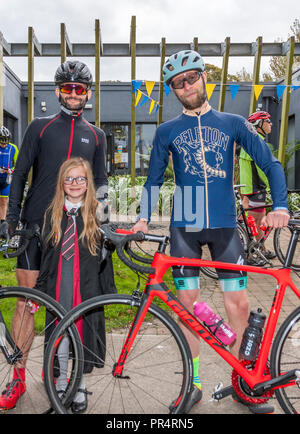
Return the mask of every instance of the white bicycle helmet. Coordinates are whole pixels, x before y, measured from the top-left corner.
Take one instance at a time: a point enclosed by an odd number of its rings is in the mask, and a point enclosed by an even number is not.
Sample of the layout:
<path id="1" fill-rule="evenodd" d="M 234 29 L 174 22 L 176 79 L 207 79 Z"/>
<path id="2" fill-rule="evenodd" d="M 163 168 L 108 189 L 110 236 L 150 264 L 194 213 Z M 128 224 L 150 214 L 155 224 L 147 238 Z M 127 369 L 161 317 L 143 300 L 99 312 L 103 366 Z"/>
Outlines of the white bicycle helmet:
<path id="1" fill-rule="evenodd" d="M 0 129 L 0 137 L 4 138 L 8 140 L 9 140 L 9 139 L 11 135 L 9 130 L 5 126 L 1 126 Z"/>

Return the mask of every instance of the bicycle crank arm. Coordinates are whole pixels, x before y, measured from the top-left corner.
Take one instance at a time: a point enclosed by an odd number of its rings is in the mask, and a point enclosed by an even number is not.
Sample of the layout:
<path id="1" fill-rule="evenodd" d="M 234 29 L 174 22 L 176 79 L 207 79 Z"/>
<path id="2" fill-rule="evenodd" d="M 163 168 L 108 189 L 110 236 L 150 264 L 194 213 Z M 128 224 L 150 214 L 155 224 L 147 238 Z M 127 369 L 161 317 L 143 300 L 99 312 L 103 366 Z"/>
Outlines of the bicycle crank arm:
<path id="1" fill-rule="evenodd" d="M 262 395 L 266 392 L 274 388 L 285 385 L 289 382 L 296 379 L 297 382 L 300 382 L 300 370 L 296 369 L 294 369 L 279 377 L 275 378 L 272 379 L 263 383 L 257 384 L 253 389 L 254 394 L 258 396 Z"/>
<path id="2" fill-rule="evenodd" d="M 223 388 L 222 389 L 223 385 L 224 384 L 220 383 L 214 388 L 214 392 L 212 395 L 212 401 L 214 401 L 218 402 L 222 399 L 233 394 L 234 393 L 234 389 L 233 386 L 230 386 Z"/>

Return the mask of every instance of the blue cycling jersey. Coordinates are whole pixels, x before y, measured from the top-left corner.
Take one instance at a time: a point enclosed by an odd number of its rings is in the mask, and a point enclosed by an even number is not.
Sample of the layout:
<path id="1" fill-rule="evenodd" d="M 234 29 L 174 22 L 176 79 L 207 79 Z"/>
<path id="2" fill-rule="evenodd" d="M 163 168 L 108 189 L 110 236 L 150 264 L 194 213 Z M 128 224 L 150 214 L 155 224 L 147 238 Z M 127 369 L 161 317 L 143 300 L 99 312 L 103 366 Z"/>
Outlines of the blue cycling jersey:
<path id="1" fill-rule="evenodd" d="M 235 142 L 241 145 L 268 177 L 274 208 L 288 208 L 286 183 L 284 173 L 281 164 L 272 154 L 251 124 L 244 118 L 238 115 L 219 112 L 211 108 L 207 113 L 201 115 L 194 112 L 186 111 L 174 119 L 160 125 L 157 129 L 154 140 L 150 160 L 148 177 L 143 190 L 140 207 L 140 218 L 145 218 L 149 221 L 159 196 L 159 190 L 163 183 L 165 170 L 168 164 L 170 152 L 172 156 L 176 188 L 174 192 L 171 225 L 179 227 L 191 226 L 199 228 L 211 228 L 236 227 L 236 209 L 233 189 L 234 157 Z"/>
<path id="2" fill-rule="evenodd" d="M 18 153 L 18 149 L 15 144 L 10 143 L 4 148 L 0 147 L 0 168 L 3 169 L 10 169 L 14 168 L 17 159 Z M 0 173 L 0 179 L 6 179 L 7 175 L 7 173 Z"/>

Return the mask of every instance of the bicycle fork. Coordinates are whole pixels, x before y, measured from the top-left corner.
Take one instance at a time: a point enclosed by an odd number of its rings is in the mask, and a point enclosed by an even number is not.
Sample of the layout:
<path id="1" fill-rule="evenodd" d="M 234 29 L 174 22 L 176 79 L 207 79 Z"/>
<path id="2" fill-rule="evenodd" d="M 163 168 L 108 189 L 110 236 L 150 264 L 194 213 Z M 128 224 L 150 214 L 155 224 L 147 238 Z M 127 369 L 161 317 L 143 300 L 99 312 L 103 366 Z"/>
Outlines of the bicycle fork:
<path id="1" fill-rule="evenodd" d="M 1 311 L 0 312 L 0 348 L 7 361 L 10 365 L 14 365 L 17 361 L 22 359 L 23 355 L 21 351 L 16 345 L 13 340 L 10 334 L 5 325 L 3 317 Z M 10 353 L 7 346 L 7 341 L 10 346 L 10 347 L 15 349 L 11 355 Z"/>
<path id="2" fill-rule="evenodd" d="M 124 364 L 126 360 L 136 336 L 137 335 L 146 315 L 151 304 L 154 298 L 149 296 L 145 293 L 143 293 L 141 298 L 137 290 L 135 295 L 133 292 L 133 305 L 137 305 L 140 304 L 132 324 L 118 360 L 114 365 L 112 372 L 113 376 L 123 379 L 127 379 L 130 377 L 122 375 Z"/>

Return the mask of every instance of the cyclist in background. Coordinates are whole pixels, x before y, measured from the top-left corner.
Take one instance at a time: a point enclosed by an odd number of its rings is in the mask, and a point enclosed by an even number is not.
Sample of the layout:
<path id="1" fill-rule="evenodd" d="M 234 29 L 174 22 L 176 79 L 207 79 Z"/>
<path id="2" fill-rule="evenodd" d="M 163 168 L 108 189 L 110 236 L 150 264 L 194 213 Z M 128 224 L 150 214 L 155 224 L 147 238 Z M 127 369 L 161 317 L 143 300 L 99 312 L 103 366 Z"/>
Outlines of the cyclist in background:
<path id="1" fill-rule="evenodd" d="M 6 218 L 8 197 L 9 195 L 12 176 L 19 152 L 17 146 L 9 142 L 11 135 L 10 131 L 5 126 L 1 126 L 0 129 L 0 216 L 1 224 Z"/>
<path id="2" fill-rule="evenodd" d="M 170 252 L 173 257 L 201 258 L 201 245 L 208 244 L 213 260 L 235 263 L 245 263 L 245 255 L 236 228 L 236 211 L 233 187 L 233 174 L 234 142 L 243 146 L 267 175 L 270 183 L 274 206 L 273 211 L 265 217 L 267 226 L 281 227 L 287 225 L 289 219 L 286 184 L 282 167 L 249 122 L 241 116 L 227 113 L 221 113 L 211 108 L 207 100 L 206 89 L 207 76 L 203 60 L 198 52 L 187 50 L 173 54 L 166 62 L 163 68 L 164 80 L 171 88 L 183 106 L 183 112 L 173 119 L 160 125 L 156 130 L 150 160 L 148 177 L 143 189 L 138 220 L 132 229 L 136 231 L 148 232 L 148 225 L 159 196 L 159 190 L 164 180 L 164 173 L 169 161 L 169 152 L 171 152 L 175 175 L 176 188 L 174 193 L 172 214 L 170 228 Z M 229 322 L 239 336 L 231 350 L 237 358 L 243 332 L 248 323 L 249 305 L 246 289 L 247 279 L 245 273 L 222 270 L 217 270 L 224 298 L 224 303 Z M 174 267 L 173 276 L 179 300 L 189 311 L 193 313 L 193 303 L 200 300 L 199 270 L 192 267 Z M 191 348 L 194 368 L 194 387 L 190 395 L 185 411 L 189 412 L 193 405 L 201 400 L 202 388 L 199 376 L 199 357 L 200 345 L 199 338 L 180 324 Z M 249 406 L 250 411 L 257 413 L 270 413 L 275 409 L 267 404 L 256 406 Z"/>
<path id="3" fill-rule="evenodd" d="M 254 217 L 258 231 L 258 237 L 260 238 L 263 234 L 260 228 L 263 217 L 266 215 L 266 211 L 264 207 L 266 204 L 266 190 L 270 189 L 267 177 L 264 173 L 255 163 L 248 153 L 242 147 L 239 157 L 240 183 L 247 186 L 241 188 L 241 192 L 244 196 L 243 200 L 243 204 L 245 208 L 257 207 L 261 206 L 262 207 L 248 212 L 248 214 Z M 270 134 L 272 127 L 271 117 L 269 113 L 265 111 L 257 111 L 249 116 L 248 120 L 256 129 L 259 136 L 265 141 L 268 134 Z M 265 250 L 264 254 L 267 259 L 272 259 L 276 257 L 276 253 Z"/>

